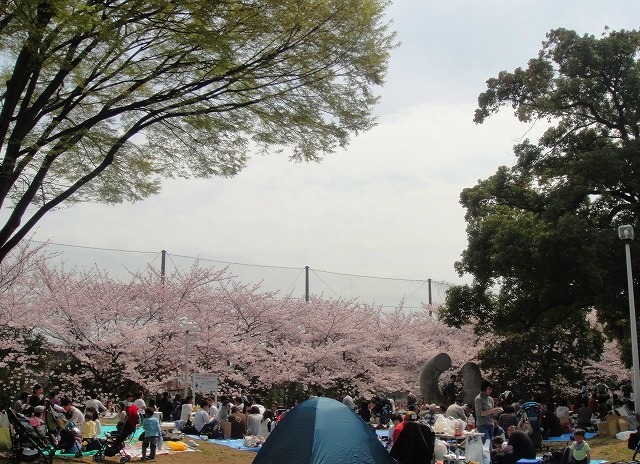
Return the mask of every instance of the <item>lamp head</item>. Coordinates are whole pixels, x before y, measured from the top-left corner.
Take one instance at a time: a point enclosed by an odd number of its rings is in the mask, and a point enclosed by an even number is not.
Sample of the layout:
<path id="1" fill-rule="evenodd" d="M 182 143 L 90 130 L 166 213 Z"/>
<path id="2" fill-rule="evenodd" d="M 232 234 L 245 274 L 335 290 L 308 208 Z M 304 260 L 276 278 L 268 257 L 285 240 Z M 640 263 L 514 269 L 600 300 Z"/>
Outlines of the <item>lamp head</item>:
<path id="1" fill-rule="evenodd" d="M 621 240 L 633 240 L 634 238 L 634 230 L 632 226 L 630 225 L 623 225 L 618 227 L 618 235 Z"/>

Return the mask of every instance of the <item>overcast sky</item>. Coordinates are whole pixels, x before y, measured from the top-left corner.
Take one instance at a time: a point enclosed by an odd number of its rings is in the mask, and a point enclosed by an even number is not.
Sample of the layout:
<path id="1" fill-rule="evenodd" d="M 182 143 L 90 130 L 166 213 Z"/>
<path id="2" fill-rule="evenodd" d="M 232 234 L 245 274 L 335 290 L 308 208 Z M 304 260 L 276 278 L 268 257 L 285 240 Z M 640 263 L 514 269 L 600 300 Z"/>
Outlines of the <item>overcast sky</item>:
<path id="1" fill-rule="evenodd" d="M 523 66 L 538 53 L 546 32 L 558 26 L 600 36 L 606 25 L 613 29 L 637 29 L 640 22 L 640 1 L 537 0 L 533 1 L 503 0 L 463 1 L 397 0 L 387 13 L 401 45 L 392 52 L 386 85 L 378 91 L 382 99 L 376 110 L 378 126 L 353 140 L 348 149 L 335 153 L 318 164 L 291 164 L 284 155 L 254 158 L 236 178 L 165 182 L 162 194 L 138 203 L 112 206 L 85 204 L 49 213 L 36 232 L 36 239 L 87 246 L 150 251 L 166 249 L 169 253 L 225 261 L 331 271 L 340 273 L 408 279 L 430 279 L 455 283 L 470 281 L 469 276 L 460 280 L 452 266 L 466 246 L 464 211 L 458 202 L 461 190 L 494 173 L 498 166 L 513 163 L 512 146 L 526 136 L 535 138 L 541 128 L 518 124 L 508 109 L 478 127 L 472 120 L 478 94 L 484 90 L 486 80 L 501 71 Z M 127 266 L 132 255 L 112 253 L 107 261 L 112 268 Z M 354 287 L 354 282 L 328 283 L 326 274 L 318 274 L 333 294 L 342 292 L 338 287 Z M 84 252 L 84 256 L 101 263 L 100 253 Z M 375 295 L 374 288 L 350 290 Z M 69 263 L 79 258 L 66 248 Z M 286 291 L 293 276 L 280 281 Z"/>

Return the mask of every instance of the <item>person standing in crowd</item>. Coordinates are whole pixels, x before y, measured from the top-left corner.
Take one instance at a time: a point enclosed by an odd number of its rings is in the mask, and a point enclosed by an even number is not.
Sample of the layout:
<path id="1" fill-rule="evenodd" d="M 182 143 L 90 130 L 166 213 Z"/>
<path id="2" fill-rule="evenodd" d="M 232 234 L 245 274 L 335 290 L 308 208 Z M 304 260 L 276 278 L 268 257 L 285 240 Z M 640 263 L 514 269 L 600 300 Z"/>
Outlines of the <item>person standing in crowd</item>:
<path id="1" fill-rule="evenodd" d="M 457 376 L 454 374 L 452 374 L 449 382 L 448 382 L 443 389 L 443 394 L 445 398 L 446 405 L 448 406 L 455 403 L 457 394 L 457 384 L 456 386 Z"/>
<path id="2" fill-rule="evenodd" d="M 503 412 L 502 408 L 498 407 L 494 407 L 494 403 L 491 394 L 494 388 L 493 384 L 487 380 L 483 380 L 481 384 L 481 392 L 475 397 L 476 428 L 478 432 L 483 433 L 483 442 L 487 441 L 492 442 L 494 425 L 493 417 Z"/>
<path id="3" fill-rule="evenodd" d="M 406 397 L 406 402 L 407 410 L 416 411 L 417 413 L 417 398 L 415 394 L 409 389 L 405 389 Z"/>
<path id="4" fill-rule="evenodd" d="M 146 452 L 149 447 L 150 449 L 148 460 L 154 460 L 155 458 L 156 451 L 158 440 L 161 435 L 160 425 L 156 417 L 154 417 L 154 410 L 148 407 L 145 411 L 145 417 L 142 424 L 144 431 L 144 437 L 142 447 L 142 454 L 141 461 L 147 460 Z"/>
<path id="5" fill-rule="evenodd" d="M 143 394 L 144 393 L 140 392 L 134 402 L 134 404 L 139 408 L 137 409 L 141 412 L 145 411 L 145 410 L 147 406 L 143 398 Z"/>
<path id="6" fill-rule="evenodd" d="M 628 378 L 621 386 L 620 388 L 623 396 L 623 398 L 631 398 L 632 388 L 631 382 Z"/>
<path id="7" fill-rule="evenodd" d="M 162 421 L 170 421 L 173 409 L 173 405 L 169 397 L 169 393 L 165 390 L 159 400 L 157 405 L 159 409 L 162 413 Z"/>
<path id="8" fill-rule="evenodd" d="M 182 402 L 182 397 L 180 393 L 176 394 L 172 403 L 173 409 L 172 416 L 172 420 L 176 421 L 180 419 Z"/>

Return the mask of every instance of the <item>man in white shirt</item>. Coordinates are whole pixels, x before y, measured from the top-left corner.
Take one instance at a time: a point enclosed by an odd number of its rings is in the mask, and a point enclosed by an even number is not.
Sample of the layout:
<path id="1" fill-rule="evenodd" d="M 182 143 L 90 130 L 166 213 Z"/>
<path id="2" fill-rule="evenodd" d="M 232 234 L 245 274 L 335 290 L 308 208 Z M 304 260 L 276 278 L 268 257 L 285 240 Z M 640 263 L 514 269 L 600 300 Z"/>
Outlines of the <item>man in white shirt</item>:
<path id="1" fill-rule="evenodd" d="M 90 399 L 85 404 L 85 413 L 87 408 L 93 408 L 96 412 L 100 413 L 101 412 L 106 411 L 106 407 L 104 405 L 101 401 L 97 399 L 97 393 L 93 392 L 90 393 Z"/>
<path id="2" fill-rule="evenodd" d="M 73 421 L 79 428 L 84 421 L 84 416 L 79 409 L 72 405 L 71 400 L 66 396 L 61 399 L 61 406 L 54 406 L 55 409 L 65 413 L 65 417 L 69 420 Z"/>
<path id="3" fill-rule="evenodd" d="M 207 399 L 203 399 L 200 404 L 200 408 L 195 414 L 193 425 L 198 434 L 201 434 L 209 429 L 213 428 L 217 422 L 216 419 L 210 419 L 208 411 L 209 404 Z"/>
<path id="4" fill-rule="evenodd" d="M 144 411 L 146 408 L 146 404 L 143 398 L 143 394 L 141 393 L 140 393 L 134 403 L 138 408 L 139 411 Z"/>

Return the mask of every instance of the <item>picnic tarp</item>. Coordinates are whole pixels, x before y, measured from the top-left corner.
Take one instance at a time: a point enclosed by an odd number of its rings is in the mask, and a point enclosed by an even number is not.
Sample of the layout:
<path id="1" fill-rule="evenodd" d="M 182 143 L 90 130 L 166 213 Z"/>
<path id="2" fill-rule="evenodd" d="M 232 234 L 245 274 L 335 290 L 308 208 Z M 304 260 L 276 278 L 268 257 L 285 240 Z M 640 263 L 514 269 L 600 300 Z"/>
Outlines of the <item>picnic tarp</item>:
<path id="1" fill-rule="evenodd" d="M 333 399 L 322 397 L 314 397 L 301 403 L 286 413 L 278 425 L 271 433 L 253 460 L 253 464 L 391 464 L 396 462 L 379 441 L 374 431 L 358 416 L 344 404 Z"/>

